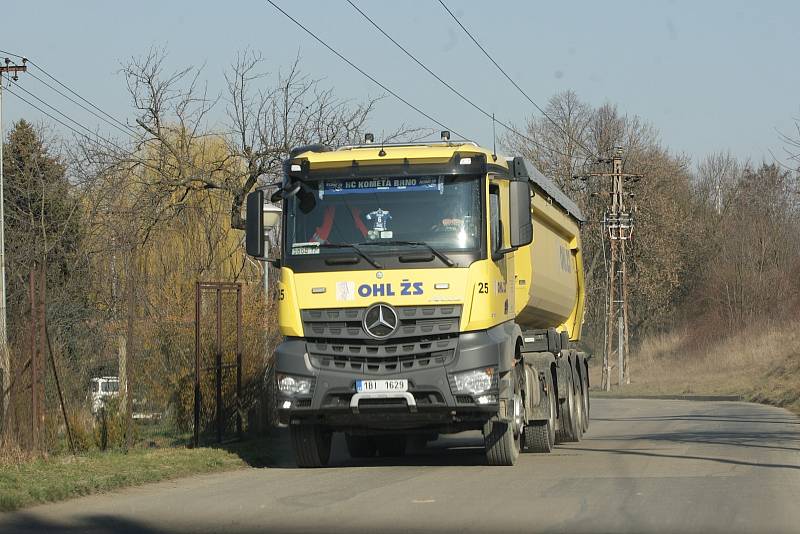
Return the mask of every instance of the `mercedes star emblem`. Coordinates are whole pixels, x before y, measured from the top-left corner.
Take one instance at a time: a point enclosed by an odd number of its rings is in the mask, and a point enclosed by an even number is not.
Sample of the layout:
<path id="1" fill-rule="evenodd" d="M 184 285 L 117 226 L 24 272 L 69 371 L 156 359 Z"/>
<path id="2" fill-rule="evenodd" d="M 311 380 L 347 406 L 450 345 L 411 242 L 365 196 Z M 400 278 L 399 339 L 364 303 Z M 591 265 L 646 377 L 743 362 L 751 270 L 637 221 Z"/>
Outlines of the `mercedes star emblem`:
<path id="1" fill-rule="evenodd" d="M 399 320 L 396 311 L 390 306 L 386 304 L 375 304 L 368 308 L 364 316 L 363 325 L 366 333 L 375 338 L 379 339 L 383 339 L 393 335 L 399 324 Z"/>

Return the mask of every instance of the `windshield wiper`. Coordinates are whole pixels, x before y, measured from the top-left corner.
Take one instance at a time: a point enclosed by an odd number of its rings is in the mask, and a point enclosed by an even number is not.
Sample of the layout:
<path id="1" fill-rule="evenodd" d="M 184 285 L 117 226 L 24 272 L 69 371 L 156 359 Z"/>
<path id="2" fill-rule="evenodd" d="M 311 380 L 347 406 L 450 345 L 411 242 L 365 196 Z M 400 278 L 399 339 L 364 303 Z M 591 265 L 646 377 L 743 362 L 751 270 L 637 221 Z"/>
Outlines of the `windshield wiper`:
<path id="1" fill-rule="evenodd" d="M 456 264 L 453 260 L 443 253 L 427 243 L 415 241 L 394 240 L 378 241 L 358 243 L 358 245 L 400 246 L 420 246 L 426 248 L 450 268 L 456 265 Z"/>
<path id="2" fill-rule="evenodd" d="M 378 269 L 384 269 L 383 265 L 367 254 L 356 244 L 342 243 L 320 243 L 318 246 L 321 248 L 350 248 L 354 250 L 357 254 L 369 263 L 374 267 Z"/>

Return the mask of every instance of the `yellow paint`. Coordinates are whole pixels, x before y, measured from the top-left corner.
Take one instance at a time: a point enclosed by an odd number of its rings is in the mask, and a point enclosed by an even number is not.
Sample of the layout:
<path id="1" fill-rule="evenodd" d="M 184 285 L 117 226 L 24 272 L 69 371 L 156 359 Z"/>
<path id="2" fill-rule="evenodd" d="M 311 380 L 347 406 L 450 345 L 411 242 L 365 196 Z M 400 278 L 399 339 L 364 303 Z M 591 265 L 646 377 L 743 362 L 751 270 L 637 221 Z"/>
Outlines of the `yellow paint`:
<path id="1" fill-rule="evenodd" d="M 301 309 L 364 307 L 377 302 L 384 302 L 395 306 L 452 304 L 463 306 L 460 331 L 483 330 L 515 318 L 523 329 L 555 327 L 569 333 L 571 339 L 579 340 L 583 317 L 584 287 L 578 223 L 558 206 L 548 201 L 541 191 L 535 191 L 532 206 L 534 225 L 534 242 L 508 254 L 496 262 L 489 259 L 477 260 L 467 268 L 398 269 L 297 273 L 285 267 L 281 270 L 279 286 L 279 326 L 285 336 L 302 336 Z M 324 152 L 309 152 L 297 155 L 310 161 L 312 169 L 351 166 L 354 159 L 367 165 L 401 163 L 407 158 L 411 164 L 449 161 L 456 151 L 463 155 L 482 154 L 492 163 L 492 154 L 488 150 L 468 144 L 451 146 L 435 145 L 429 146 L 385 147 L 386 156 L 379 157 L 380 146 Z M 508 247 L 509 232 L 508 179 L 490 172 L 484 185 L 495 184 L 500 187 L 504 247 Z M 490 241 L 489 204 L 487 200 L 485 217 L 487 241 Z M 450 288 L 443 290 L 433 289 L 436 283 L 448 283 Z M 504 158 L 498 158 L 495 164 L 507 168 Z"/>

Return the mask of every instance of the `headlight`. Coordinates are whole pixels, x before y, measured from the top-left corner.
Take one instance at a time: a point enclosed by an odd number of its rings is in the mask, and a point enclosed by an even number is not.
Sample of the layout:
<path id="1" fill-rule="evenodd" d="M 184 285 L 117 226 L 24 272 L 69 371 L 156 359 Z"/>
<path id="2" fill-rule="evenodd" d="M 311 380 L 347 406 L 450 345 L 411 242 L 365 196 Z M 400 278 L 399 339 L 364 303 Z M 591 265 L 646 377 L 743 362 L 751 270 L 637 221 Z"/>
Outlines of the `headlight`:
<path id="1" fill-rule="evenodd" d="M 278 387 L 281 392 L 287 395 L 293 395 L 300 394 L 302 395 L 311 393 L 312 378 L 284 375 L 277 375 L 277 381 Z"/>
<path id="2" fill-rule="evenodd" d="M 474 395 L 480 394 L 490 390 L 494 384 L 494 376 L 495 372 L 494 368 L 490 367 L 458 373 L 453 375 L 455 386 L 458 393 L 468 393 Z"/>

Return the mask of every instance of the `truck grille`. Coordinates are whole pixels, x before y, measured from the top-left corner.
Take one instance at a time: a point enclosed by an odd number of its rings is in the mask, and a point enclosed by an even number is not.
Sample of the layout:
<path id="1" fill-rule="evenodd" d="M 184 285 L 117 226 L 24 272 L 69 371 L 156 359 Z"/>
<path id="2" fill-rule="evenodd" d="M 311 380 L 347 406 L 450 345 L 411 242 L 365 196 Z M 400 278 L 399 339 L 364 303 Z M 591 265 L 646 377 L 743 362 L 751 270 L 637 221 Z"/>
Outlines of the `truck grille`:
<path id="1" fill-rule="evenodd" d="M 461 306 L 450 306 L 404 306 L 395 308 L 400 323 L 396 331 L 386 340 L 393 340 L 401 338 L 416 338 L 434 335 L 458 334 Z M 364 331 L 362 322 L 367 308 L 346 308 L 342 309 L 301 310 L 305 338 L 312 339 L 334 339 L 375 340 Z"/>
<path id="2" fill-rule="evenodd" d="M 400 322 L 398 328 L 389 338 L 379 341 L 367 335 L 362 323 L 366 308 L 307 310 L 301 312 L 310 361 L 315 368 L 343 370 L 366 374 L 390 374 L 405 371 L 445 365 L 453 361 L 457 344 L 461 306 L 408 306 L 395 308 Z"/>

